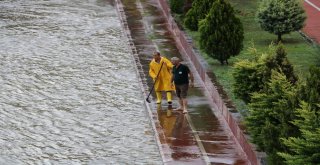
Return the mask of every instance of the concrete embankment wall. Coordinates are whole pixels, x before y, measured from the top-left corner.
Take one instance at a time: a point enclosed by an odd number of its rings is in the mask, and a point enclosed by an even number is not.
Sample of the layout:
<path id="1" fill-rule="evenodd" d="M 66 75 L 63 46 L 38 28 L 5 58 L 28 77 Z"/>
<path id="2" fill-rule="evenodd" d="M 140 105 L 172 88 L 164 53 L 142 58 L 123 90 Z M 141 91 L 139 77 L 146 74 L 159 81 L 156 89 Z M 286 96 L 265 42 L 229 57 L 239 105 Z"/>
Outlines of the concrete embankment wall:
<path id="1" fill-rule="evenodd" d="M 138 52 L 133 42 L 126 18 L 123 6 L 121 0 L 115 0 L 117 12 L 118 12 L 122 27 L 124 31 L 125 35 L 126 38 L 130 48 L 133 55 L 134 66 L 136 67 L 136 71 L 139 79 L 140 85 L 140 89 L 142 89 L 142 92 L 145 97 L 147 95 L 149 91 L 149 87 L 148 86 L 145 78 L 146 76 L 143 71 L 142 67 L 143 67 L 138 57 Z M 163 161 L 166 159 L 162 148 L 160 137 L 164 137 L 164 132 L 159 129 L 160 127 L 159 123 L 156 123 L 152 121 L 150 122 L 155 134 L 155 140 L 157 144 L 159 149 L 160 155 Z M 151 108 L 147 102 L 145 102 L 145 107 L 148 113 L 149 119 L 153 120 L 154 116 L 152 114 Z"/>
<path id="2" fill-rule="evenodd" d="M 179 28 L 170 13 L 170 9 L 166 0 L 158 0 L 159 3 L 168 22 L 168 26 L 169 30 L 173 33 L 176 41 L 181 54 L 186 56 L 190 59 L 201 78 L 204 85 L 211 99 L 215 105 L 217 110 L 221 112 L 229 126 L 235 138 L 238 142 L 246 154 L 248 159 L 252 165 L 256 165 L 260 164 L 258 160 L 257 155 L 253 148 L 245 137 L 243 133 L 239 127 L 236 121 L 232 116 L 224 102 L 220 96 L 216 88 L 213 84 L 211 80 L 206 73 L 206 69 L 202 66 L 200 62 L 200 57 L 193 50 L 190 44 L 188 44 L 187 39 L 185 35 Z"/>

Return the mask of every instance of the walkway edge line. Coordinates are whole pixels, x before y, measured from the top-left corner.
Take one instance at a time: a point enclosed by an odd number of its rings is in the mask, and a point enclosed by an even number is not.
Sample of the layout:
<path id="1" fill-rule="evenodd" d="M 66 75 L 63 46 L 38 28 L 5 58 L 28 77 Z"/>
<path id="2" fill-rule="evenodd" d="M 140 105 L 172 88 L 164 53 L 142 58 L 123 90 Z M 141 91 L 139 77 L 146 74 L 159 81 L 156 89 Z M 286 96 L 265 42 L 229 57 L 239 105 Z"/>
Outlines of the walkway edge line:
<path id="1" fill-rule="evenodd" d="M 170 9 L 168 4 L 166 0 L 157 0 L 163 12 L 168 24 L 167 24 L 169 31 L 171 31 L 174 37 L 180 51 L 183 56 L 188 57 L 195 68 L 205 87 L 209 96 L 209 97 L 223 116 L 232 133 L 235 138 L 234 138 L 240 146 L 246 155 L 248 159 L 252 165 L 260 165 L 260 162 L 258 161 L 257 154 L 252 147 L 253 147 L 249 142 L 238 125 L 236 121 L 232 116 L 218 92 L 215 86 L 214 86 L 206 72 L 206 70 L 201 64 L 199 55 L 195 54 L 188 42 L 185 35 L 179 28 L 171 15 Z"/>
<path id="2" fill-rule="evenodd" d="M 320 11 L 320 8 L 308 0 L 303 0 L 313 7 L 319 11 Z"/>

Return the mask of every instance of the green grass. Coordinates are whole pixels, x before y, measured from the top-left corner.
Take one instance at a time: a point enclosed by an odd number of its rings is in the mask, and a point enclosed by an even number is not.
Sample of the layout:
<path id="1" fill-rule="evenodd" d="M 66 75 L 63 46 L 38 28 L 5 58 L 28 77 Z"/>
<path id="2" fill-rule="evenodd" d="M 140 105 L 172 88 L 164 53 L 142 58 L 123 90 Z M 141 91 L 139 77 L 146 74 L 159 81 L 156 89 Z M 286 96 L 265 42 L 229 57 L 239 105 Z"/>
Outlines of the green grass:
<path id="1" fill-rule="evenodd" d="M 239 55 L 235 57 L 231 57 L 229 60 L 229 66 L 223 66 L 216 60 L 209 58 L 204 52 L 200 51 L 202 56 L 206 59 L 210 67 L 216 76 L 218 81 L 222 86 L 234 103 L 240 113 L 244 114 L 247 108 L 245 104 L 241 100 L 236 97 L 232 91 L 232 85 L 234 81 L 232 74 L 233 70 L 232 66 L 238 61 L 244 59 L 253 58 L 252 54 L 249 54 L 248 50 L 254 42 L 254 46 L 259 52 L 263 52 L 267 50 L 269 45 L 277 40 L 277 36 L 262 30 L 259 25 L 255 19 L 255 15 L 258 8 L 258 0 L 230 0 L 229 2 L 232 4 L 237 12 L 238 17 L 240 18 L 243 24 L 244 28 L 244 48 Z M 300 33 L 296 32 L 292 32 L 291 34 L 283 35 L 283 43 L 288 53 L 289 60 L 294 66 L 295 71 L 300 78 L 303 79 L 311 65 L 320 65 L 320 51 L 314 46 L 302 37 Z M 199 48 L 199 33 L 187 31 L 187 33 L 193 38 L 195 46 Z"/>

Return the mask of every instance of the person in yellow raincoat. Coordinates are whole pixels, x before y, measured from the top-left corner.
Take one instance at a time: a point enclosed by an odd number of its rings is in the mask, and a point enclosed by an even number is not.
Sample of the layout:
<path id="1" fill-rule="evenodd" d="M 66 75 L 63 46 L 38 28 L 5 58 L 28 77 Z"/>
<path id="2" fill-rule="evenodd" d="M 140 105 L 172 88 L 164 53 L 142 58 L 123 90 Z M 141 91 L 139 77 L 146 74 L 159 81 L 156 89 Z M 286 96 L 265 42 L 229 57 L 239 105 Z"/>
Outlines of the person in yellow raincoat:
<path id="1" fill-rule="evenodd" d="M 149 65 L 149 74 L 154 81 L 155 84 L 154 87 L 157 99 L 156 103 L 161 105 L 162 97 L 163 90 L 166 94 L 168 104 L 172 104 L 172 91 L 174 91 L 175 90 L 174 85 L 173 87 L 171 83 L 172 71 L 173 65 L 170 60 L 160 55 L 160 52 L 154 52 L 153 54 L 153 58 Z M 161 67 L 162 64 L 162 69 Z"/>

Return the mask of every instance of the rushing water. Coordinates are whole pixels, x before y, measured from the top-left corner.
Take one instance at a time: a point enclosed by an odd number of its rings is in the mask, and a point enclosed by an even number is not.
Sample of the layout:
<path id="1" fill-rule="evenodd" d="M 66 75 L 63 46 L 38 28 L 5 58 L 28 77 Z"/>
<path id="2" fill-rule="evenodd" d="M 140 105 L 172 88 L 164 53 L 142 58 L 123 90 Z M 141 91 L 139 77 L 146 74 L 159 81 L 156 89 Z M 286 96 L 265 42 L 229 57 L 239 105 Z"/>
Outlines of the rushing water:
<path id="1" fill-rule="evenodd" d="M 0 164 L 133 164 L 161 164 L 161 160 L 150 123 L 143 105 L 144 100 L 139 87 L 138 80 L 129 49 L 123 36 L 119 19 L 115 8 L 110 1 L 102 0 L 1 0 L 0 4 Z"/>

